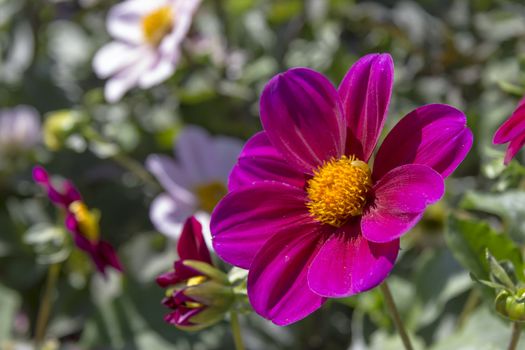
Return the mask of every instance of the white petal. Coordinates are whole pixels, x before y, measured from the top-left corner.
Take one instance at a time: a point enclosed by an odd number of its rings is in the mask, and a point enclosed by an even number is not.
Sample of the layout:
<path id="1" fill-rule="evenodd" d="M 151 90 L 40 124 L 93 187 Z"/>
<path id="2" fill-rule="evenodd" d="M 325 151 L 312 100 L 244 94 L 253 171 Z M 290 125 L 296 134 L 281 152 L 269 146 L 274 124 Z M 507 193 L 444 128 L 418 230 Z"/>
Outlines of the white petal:
<path id="1" fill-rule="evenodd" d="M 156 229 L 163 234 L 172 239 L 177 239 L 180 235 L 185 220 L 194 213 L 195 207 L 182 202 L 177 201 L 167 194 L 161 194 L 155 198 L 150 207 L 150 218 Z"/>
<path id="2" fill-rule="evenodd" d="M 156 59 L 156 53 L 150 50 L 144 50 L 141 59 L 134 64 L 124 69 L 107 81 L 105 88 L 105 96 L 107 101 L 111 103 L 119 101 L 126 92 L 137 85 L 138 81 L 143 73 L 147 72 L 148 69 Z"/>
<path id="3" fill-rule="evenodd" d="M 146 89 L 161 83 L 167 79 L 172 76 L 175 70 L 175 61 L 167 60 L 162 58 L 158 58 L 160 59 L 150 67 L 148 71 L 141 76 L 138 84 L 140 88 Z"/>
<path id="4" fill-rule="evenodd" d="M 156 178 L 161 184 L 172 196 L 176 196 L 180 198 L 185 198 L 185 201 L 189 203 L 194 197 L 192 193 L 190 192 L 194 185 L 193 180 L 188 177 L 184 170 L 179 167 L 172 158 L 162 155 L 152 154 L 146 160 L 146 167 Z"/>
<path id="5" fill-rule="evenodd" d="M 142 18 L 151 12 L 160 7 L 168 5 L 171 2 L 167 0 L 128 0 L 116 5 L 110 10 L 107 21 L 107 29 L 111 36 L 117 39 L 130 43 L 138 44 L 144 41 L 143 33 L 141 24 Z"/>
<path id="6" fill-rule="evenodd" d="M 243 146 L 243 143 L 237 139 L 229 137 L 215 137 L 213 141 L 214 160 L 213 173 L 212 175 L 215 180 L 227 183 L 229 175 L 238 158 Z"/>
<path id="7" fill-rule="evenodd" d="M 138 61 L 144 52 L 141 47 L 134 46 L 124 43 L 114 41 L 107 44 L 98 50 L 93 59 L 93 67 L 94 71 L 98 77 L 103 79 L 115 74 Z"/>
<path id="8" fill-rule="evenodd" d="M 187 126 L 182 129 L 176 141 L 175 148 L 176 155 L 180 162 L 181 166 L 190 177 L 198 184 L 207 184 L 213 176 L 213 146 L 210 136 L 206 130 L 200 127 L 194 126 Z"/>

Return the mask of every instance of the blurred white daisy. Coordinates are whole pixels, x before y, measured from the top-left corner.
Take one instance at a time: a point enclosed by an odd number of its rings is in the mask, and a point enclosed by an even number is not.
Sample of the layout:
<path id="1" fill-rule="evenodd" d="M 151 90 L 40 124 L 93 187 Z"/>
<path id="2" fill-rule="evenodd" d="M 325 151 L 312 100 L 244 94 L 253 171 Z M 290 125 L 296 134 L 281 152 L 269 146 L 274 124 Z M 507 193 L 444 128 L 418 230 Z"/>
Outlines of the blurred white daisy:
<path id="1" fill-rule="evenodd" d="M 7 109 L 0 109 L 0 155 L 14 153 L 22 151 L 27 151 L 34 147 L 41 139 L 41 125 L 39 113 L 33 107 L 25 105 L 20 105 L 13 108 Z"/>
<path id="2" fill-rule="evenodd" d="M 222 136 L 212 136 L 204 129 L 194 126 L 187 126 L 180 133 L 175 144 L 175 151 L 176 160 L 167 156 L 154 154 L 149 156 L 146 161 L 146 167 L 158 180 L 166 191 L 155 198 L 150 207 L 150 218 L 158 231 L 173 239 L 177 239 L 181 232 L 184 221 L 193 214 L 203 224 L 203 232 L 207 243 L 211 248 L 211 237 L 209 229 L 210 214 L 219 200 L 227 193 L 228 176 L 236 162 L 243 145 L 241 141 L 233 138 Z"/>
<path id="3" fill-rule="evenodd" d="M 174 72 L 181 55 L 180 45 L 190 29 L 192 18 L 201 0 L 128 0 L 114 6 L 110 11 L 107 20 L 107 30 L 114 40 L 101 48 L 96 54 L 93 61 L 93 68 L 96 74 L 102 79 L 109 78 L 105 87 L 105 96 L 108 102 L 116 102 L 129 90 L 136 86 L 146 89 L 158 84 L 170 77 Z"/>

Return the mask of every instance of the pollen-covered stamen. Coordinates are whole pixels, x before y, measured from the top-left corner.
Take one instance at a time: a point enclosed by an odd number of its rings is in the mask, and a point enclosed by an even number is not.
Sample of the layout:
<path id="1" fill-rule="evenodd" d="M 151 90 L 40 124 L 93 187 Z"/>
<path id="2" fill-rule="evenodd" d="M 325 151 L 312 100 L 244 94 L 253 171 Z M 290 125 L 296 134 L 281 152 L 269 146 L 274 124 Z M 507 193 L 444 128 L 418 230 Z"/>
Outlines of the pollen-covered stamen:
<path id="1" fill-rule="evenodd" d="M 343 156 L 338 159 L 332 159 L 326 162 L 314 171 L 314 177 L 307 182 L 307 188 L 308 200 L 306 204 L 312 216 L 319 222 L 337 227 L 341 227 L 350 217 L 362 214 L 365 205 L 367 201 L 367 195 L 372 185 L 371 174 L 370 170 L 367 164 L 353 156 Z"/>
<path id="2" fill-rule="evenodd" d="M 174 19 L 174 14 L 172 8 L 169 6 L 165 6 L 157 9 L 151 12 L 142 18 L 141 24 L 142 28 L 143 35 L 146 42 L 155 46 L 159 44 L 166 34 L 170 32 L 173 27 Z"/>

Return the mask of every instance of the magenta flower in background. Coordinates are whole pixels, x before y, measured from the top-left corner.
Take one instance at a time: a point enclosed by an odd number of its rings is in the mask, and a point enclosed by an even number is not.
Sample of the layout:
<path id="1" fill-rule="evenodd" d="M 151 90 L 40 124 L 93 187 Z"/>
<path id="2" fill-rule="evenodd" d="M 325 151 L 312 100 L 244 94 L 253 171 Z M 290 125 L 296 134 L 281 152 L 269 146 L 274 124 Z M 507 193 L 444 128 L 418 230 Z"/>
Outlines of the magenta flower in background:
<path id="1" fill-rule="evenodd" d="M 112 267 L 118 271 L 122 271 L 122 266 L 114 249 L 109 243 L 100 239 L 99 224 L 99 213 L 96 211 L 90 211 L 82 200 L 81 195 L 70 180 L 65 180 L 59 188 L 54 185 L 45 169 L 39 166 L 35 166 L 33 170 L 33 177 L 34 181 L 43 187 L 47 192 L 48 197 L 53 204 L 64 210 L 66 214 L 65 225 L 67 229 L 71 232 L 76 246 L 80 249 L 88 254 L 99 272 L 105 275 L 107 267 Z"/>
<path id="2" fill-rule="evenodd" d="M 154 154 L 149 156 L 146 161 L 146 167 L 153 174 L 162 185 L 166 191 L 155 198 L 150 208 L 150 218 L 158 231 L 173 239 L 177 239 L 181 233 L 184 222 L 190 215 L 195 215 L 204 227 L 204 235 L 211 248 L 211 236 L 209 230 L 209 216 L 218 201 L 226 194 L 228 177 L 242 149 L 242 143 L 237 139 L 221 136 L 212 137 L 205 129 L 194 126 L 186 126 L 181 131 L 175 142 L 174 149 L 176 160 L 167 156 Z"/>
<path id="3" fill-rule="evenodd" d="M 192 216 L 186 220 L 177 245 L 179 260 L 174 262 L 173 271 L 162 274 L 157 279 L 158 285 L 167 289 L 166 296 L 163 300 L 163 304 L 174 311 L 165 316 L 165 321 L 182 329 L 195 330 L 204 328 L 221 320 L 233 301 L 233 295 L 226 276 L 220 271 L 214 268 L 210 255 L 203 236 L 201 224 Z"/>
<path id="4" fill-rule="evenodd" d="M 374 288 L 384 280 L 393 268 L 399 249 L 399 238 L 419 221 L 426 207 L 440 199 L 444 192 L 444 178 L 450 175 L 466 156 L 472 144 L 472 134 L 466 125 L 466 117 L 462 112 L 448 105 L 430 104 L 416 109 L 404 117 L 390 132 L 379 148 L 372 166 L 370 160 L 384 126 L 393 85 L 393 61 L 389 54 L 371 54 L 360 59 L 352 66 L 337 89 L 322 74 L 306 68 L 295 68 L 274 77 L 265 87 L 260 100 L 261 119 L 264 130 L 251 138 L 245 146 L 230 176 L 229 193 L 217 206 L 210 219 L 214 248 L 220 257 L 231 264 L 248 269 L 248 295 L 255 312 L 279 325 L 286 325 L 302 319 L 321 306 L 328 297 L 345 297 Z"/>
<path id="5" fill-rule="evenodd" d="M 180 46 L 189 31 L 194 13 L 200 4 L 200 0 L 127 0 L 114 6 L 110 11 L 107 20 L 107 30 L 114 40 L 100 49 L 95 56 L 93 62 L 93 68 L 98 77 L 104 79 L 109 78 L 105 88 L 105 97 L 110 102 L 117 102 L 127 91 L 136 86 L 142 89 L 147 89 L 168 79 L 174 72 L 181 56 Z"/>
<path id="6" fill-rule="evenodd" d="M 502 144 L 509 143 L 504 160 L 504 164 L 507 165 L 522 147 L 525 143 L 525 96 L 519 103 L 517 107 L 512 114 L 497 130 L 493 138 L 493 144 Z"/>

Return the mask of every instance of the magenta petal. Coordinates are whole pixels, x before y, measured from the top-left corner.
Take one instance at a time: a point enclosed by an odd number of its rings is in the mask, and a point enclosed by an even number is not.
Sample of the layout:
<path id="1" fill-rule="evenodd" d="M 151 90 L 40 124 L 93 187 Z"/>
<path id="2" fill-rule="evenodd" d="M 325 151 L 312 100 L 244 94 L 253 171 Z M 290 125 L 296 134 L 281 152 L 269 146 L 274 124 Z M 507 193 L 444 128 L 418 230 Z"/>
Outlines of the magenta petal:
<path id="1" fill-rule="evenodd" d="M 525 133 L 525 96 L 519 103 L 517 108 L 507 120 L 499 127 L 494 136 L 493 141 L 494 144 L 501 144 L 506 143 Z"/>
<path id="2" fill-rule="evenodd" d="M 178 255 L 181 260 L 197 260 L 212 264 L 210 254 L 205 242 L 202 232 L 202 225 L 192 216 L 186 220 L 180 237 L 177 246 Z"/>
<path id="3" fill-rule="evenodd" d="M 304 191 L 288 185 L 276 182 L 260 182 L 230 193 L 221 200 L 212 214 L 210 226 L 213 238 L 213 246 L 217 254 L 225 261 L 237 266 L 248 269 L 257 253 L 270 237 L 300 223 L 312 221 L 305 205 L 306 200 Z"/>
<path id="4" fill-rule="evenodd" d="M 523 133 L 523 134 L 512 140 L 509 145 L 506 152 L 504 160 L 504 165 L 508 165 L 512 159 L 523 146 L 525 143 L 525 133 Z"/>
<path id="5" fill-rule="evenodd" d="M 337 158 L 344 153 L 344 141 L 346 137 L 346 130 L 341 105 L 337 91 L 328 79 L 318 72 L 305 68 L 295 68 L 274 77 L 266 86 L 262 94 L 260 104 L 262 124 L 270 141 L 283 157 L 303 172 L 309 173 L 325 161 L 333 157 Z"/>
<path id="6" fill-rule="evenodd" d="M 348 129 L 347 144 L 349 148 L 348 153 L 353 154 L 366 161 L 369 159 L 375 147 L 384 125 L 392 91 L 394 72 L 393 60 L 389 54 L 369 54 L 358 60 L 350 69 L 345 76 L 339 87 L 339 92 L 346 117 Z"/>
<path id="7" fill-rule="evenodd" d="M 370 241 L 382 243 L 397 239 L 410 229 L 418 222 L 427 206 L 439 200 L 444 195 L 444 181 L 441 175 L 428 166 L 412 164 L 398 167 L 390 171 L 379 180 L 374 187 L 374 201 L 362 216 L 361 227 L 363 236 Z"/>
<path id="8" fill-rule="evenodd" d="M 374 243 L 367 240 L 361 234 L 358 222 L 351 225 L 344 226 L 331 236 L 324 244 L 313 261 L 308 272 L 308 280 L 309 286 L 315 293 L 327 297 L 345 297 L 371 289 L 381 283 L 388 275 L 394 266 L 399 250 L 399 239 L 386 243 Z"/>
<path id="9" fill-rule="evenodd" d="M 263 247 L 254 260 L 248 275 L 248 295 L 252 306 L 257 313 L 278 325 L 284 326 L 302 319 L 324 304 L 325 298 L 311 291 L 307 281 L 307 272 L 311 262 L 316 255 L 326 234 L 321 225 L 313 223 L 288 228 L 286 232 L 272 237 Z"/>
<path id="10" fill-rule="evenodd" d="M 116 270 L 122 272 L 123 270 L 122 265 L 117 255 L 115 250 L 111 244 L 105 241 L 99 241 L 96 246 L 96 247 L 91 255 L 94 263 L 101 274 L 105 274 L 105 269 L 108 267 L 112 267 Z"/>
<path id="11" fill-rule="evenodd" d="M 290 166 L 272 145 L 269 140 L 265 132 L 259 132 L 248 140 L 241 153 L 237 163 L 230 174 L 228 187 L 230 191 L 236 190 L 247 185 L 266 180 L 282 182 L 296 187 L 303 188 L 305 184 L 305 177 L 303 173 Z"/>
<path id="12" fill-rule="evenodd" d="M 466 116 L 459 110 L 451 106 L 440 104 L 431 104 L 416 109 L 400 120 L 387 136 L 378 151 L 374 164 L 373 176 L 376 181 L 389 171 L 404 164 L 423 164 L 431 167 L 445 177 L 449 176 L 463 160 L 471 148 L 473 139 L 472 133 L 466 125 Z"/>

